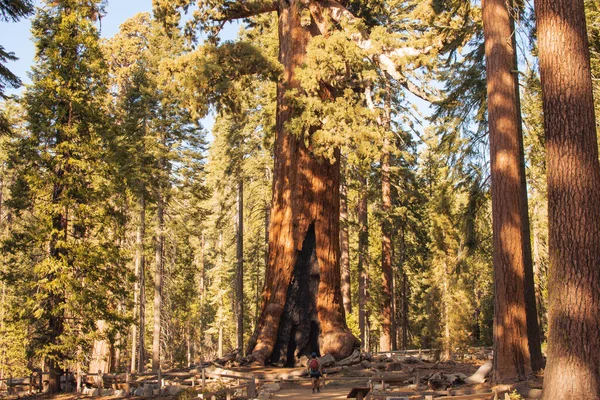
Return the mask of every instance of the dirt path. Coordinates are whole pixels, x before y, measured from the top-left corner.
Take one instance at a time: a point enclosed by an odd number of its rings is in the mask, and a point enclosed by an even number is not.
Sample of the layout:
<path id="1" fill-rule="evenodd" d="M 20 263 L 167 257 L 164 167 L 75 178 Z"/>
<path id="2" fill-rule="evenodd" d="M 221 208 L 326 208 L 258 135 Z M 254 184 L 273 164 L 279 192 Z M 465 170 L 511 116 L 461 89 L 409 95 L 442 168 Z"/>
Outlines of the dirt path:
<path id="1" fill-rule="evenodd" d="M 274 399 L 293 399 L 297 400 L 312 399 L 332 399 L 330 400 L 346 399 L 348 394 L 353 386 L 342 385 L 344 386 L 333 385 L 329 385 L 322 388 L 320 393 L 313 393 L 309 382 L 303 384 L 285 385 L 282 390 L 274 394 Z"/>

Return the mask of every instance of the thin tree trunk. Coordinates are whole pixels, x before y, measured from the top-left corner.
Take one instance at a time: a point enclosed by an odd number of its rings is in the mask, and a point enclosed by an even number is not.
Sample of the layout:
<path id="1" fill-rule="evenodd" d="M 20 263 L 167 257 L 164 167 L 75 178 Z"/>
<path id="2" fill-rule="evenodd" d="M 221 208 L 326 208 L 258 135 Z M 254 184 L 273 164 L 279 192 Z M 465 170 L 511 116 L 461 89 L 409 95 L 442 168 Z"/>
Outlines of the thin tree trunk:
<path id="1" fill-rule="evenodd" d="M 527 203 L 522 200 L 521 191 L 524 184 L 520 169 L 521 160 L 519 130 L 519 114 L 515 74 L 511 71 L 515 64 L 516 50 L 511 45 L 511 22 L 508 8 L 505 0 L 484 0 L 483 5 L 483 15 L 486 55 L 486 61 L 492 190 L 492 207 L 494 242 L 493 258 L 495 275 L 494 361 L 493 375 L 495 382 L 505 382 L 524 379 L 531 373 L 530 354 L 526 319 L 525 288 L 525 273 L 524 224 L 523 217 L 527 212 L 521 208 Z"/>
<path id="2" fill-rule="evenodd" d="M 517 114 L 517 122 L 519 145 L 519 179 L 521 183 L 520 189 L 522 230 L 521 236 L 522 240 L 525 277 L 524 283 L 528 341 L 530 353 L 531 367 L 533 371 L 540 371 L 544 366 L 544 362 L 541 350 L 541 344 L 540 329 L 537 316 L 537 308 L 531 244 L 531 234 L 527 186 L 525 162 L 525 155 L 523 139 L 523 124 L 521 110 L 521 105 L 519 81 L 517 51 L 517 44 L 514 17 L 509 15 L 512 42 L 511 44 L 514 51 L 512 72 L 513 72 Z M 510 0 L 514 10 L 518 7 L 515 3 L 515 0 Z"/>
<path id="3" fill-rule="evenodd" d="M 450 325 L 449 311 L 450 309 L 449 301 L 448 274 L 448 267 L 446 262 L 444 262 L 443 281 L 443 291 L 444 317 L 444 360 L 447 361 L 451 359 L 451 348 Z"/>
<path id="4" fill-rule="evenodd" d="M 369 238 L 368 223 L 368 207 L 367 180 L 365 176 L 360 176 L 358 180 L 360 187 L 364 189 L 360 191 L 358 203 L 358 225 L 359 229 L 358 248 L 358 263 L 357 267 L 359 280 L 358 298 L 359 312 L 359 324 L 360 338 L 364 351 L 368 351 L 367 314 L 367 300 L 368 262 L 369 258 L 368 253 Z"/>
<path id="5" fill-rule="evenodd" d="M 386 351 L 395 350 L 395 344 L 393 338 L 395 337 L 394 326 L 394 318 L 392 308 L 393 278 L 392 261 L 391 225 L 390 216 L 392 205 L 391 199 L 390 166 L 389 162 L 390 156 L 390 146 L 389 139 L 385 138 L 383 145 L 383 151 L 381 163 L 382 177 L 382 215 L 381 227 L 382 237 L 381 241 L 382 251 L 381 259 L 382 271 L 382 305 L 381 322 L 382 330 L 380 338 L 380 351 Z M 386 110 L 388 101 L 386 98 Z"/>
<path id="6" fill-rule="evenodd" d="M 138 352 L 138 372 L 140 373 L 144 372 L 146 359 L 145 342 L 145 335 L 146 315 L 145 311 L 146 307 L 146 281 L 144 245 L 145 230 L 146 216 L 145 217 L 146 207 L 145 199 L 142 195 L 140 199 L 140 225 L 138 233 L 136 255 L 137 258 L 137 251 L 139 251 L 139 273 L 138 277 L 139 283 L 139 329 Z"/>
<path id="7" fill-rule="evenodd" d="M 157 202 L 157 226 L 155 246 L 155 268 L 154 291 L 154 316 L 153 339 L 152 371 L 157 372 L 161 366 L 160 344 L 161 330 L 162 288 L 163 290 L 164 248 L 164 203 L 163 194 L 160 187 Z"/>
<path id="8" fill-rule="evenodd" d="M 140 210 L 138 228 L 136 238 L 135 271 L 136 281 L 134 287 L 134 322 L 137 318 L 141 330 L 143 330 L 142 319 L 141 293 L 142 273 L 144 270 L 144 251 L 143 244 L 145 233 L 145 202 L 143 194 L 139 201 Z M 136 357 L 138 346 L 137 326 L 135 322 L 131 328 L 132 335 L 131 356 L 131 367 L 130 371 L 133 373 L 137 371 L 136 365 L 136 361 L 143 362 L 140 355 L 139 361 Z M 142 338 L 141 335 L 139 345 L 142 346 Z"/>
<path id="9" fill-rule="evenodd" d="M 245 354 L 243 344 L 244 325 L 243 321 L 244 317 L 244 312 L 243 279 L 244 278 L 243 271 L 244 264 L 243 255 L 243 237 L 244 239 L 243 230 L 244 229 L 243 220 L 244 215 L 243 208 L 243 179 L 240 178 L 238 185 L 238 207 L 237 230 L 237 260 L 236 283 L 236 307 L 237 329 L 237 348 L 244 357 Z"/>
<path id="10" fill-rule="evenodd" d="M 406 274 L 403 270 L 402 277 L 402 311 L 402 348 L 407 350 L 408 344 L 408 337 L 409 321 L 408 317 L 409 307 L 409 296 L 408 279 Z"/>
<path id="11" fill-rule="evenodd" d="M 542 399 L 600 399 L 600 292 L 600 193 L 600 169 L 591 76 L 589 47 L 583 1 L 549 0 L 535 0 L 535 6 L 546 139 L 549 229 L 549 327 L 547 361 L 544 377 Z"/>
<path id="12" fill-rule="evenodd" d="M 351 292 L 351 280 L 350 269 L 349 246 L 348 221 L 347 194 L 347 186 L 344 179 L 342 177 L 340 201 L 340 245 L 341 253 L 340 257 L 341 271 L 341 289 L 344 308 L 347 316 L 352 313 Z"/>

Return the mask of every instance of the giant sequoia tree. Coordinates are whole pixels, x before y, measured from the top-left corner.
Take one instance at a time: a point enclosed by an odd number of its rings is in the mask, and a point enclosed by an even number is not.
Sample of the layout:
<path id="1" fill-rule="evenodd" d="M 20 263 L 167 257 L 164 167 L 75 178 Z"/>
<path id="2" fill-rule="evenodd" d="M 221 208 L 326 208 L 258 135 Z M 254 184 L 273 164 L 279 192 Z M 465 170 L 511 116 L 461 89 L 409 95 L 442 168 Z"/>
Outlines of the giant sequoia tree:
<path id="1" fill-rule="evenodd" d="M 315 351 L 341 358 L 349 355 L 359 343 L 346 326 L 340 286 L 339 211 L 340 164 L 339 148 L 334 145 L 324 151 L 315 144 L 316 133 L 323 134 L 336 118 L 331 114 L 310 113 L 313 102 L 301 100 L 307 92 L 298 74 L 305 60 L 312 39 L 334 37 L 338 31 L 347 36 L 338 43 L 349 43 L 366 53 L 362 59 L 370 56 L 384 70 L 397 80 L 403 78 L 396 69 L 395 58 L 421 54 L 419 50 L 401 48 L 401 39 L 396 41 L 397 46 L 376 46 L 369 38 L 364 25 L 349 9 L 354 3 L 349 1 L 259 0 L 255 1 L 209 1 L 191 2 L 199 7 L 195 20 L 206 30 L 215 32 L 226 21 L 238 18 L 247 18 L 265 13 L 278 12 L 279 58 L 283 71 L 278 83 L 273 201 L 269 234 L 269 255 L 261 314 L 255 332 L 247 347 L 255 361 L 292 363 L 295 357 Z M 346 92 L 334 83 L 317 80 L 313 88 L 315 101 L 332 102 Z M 174 23 L 173 2 L 155 1 L 155 14 L 168 23 Z M 362 15 L 369 15 L 367 2 L 352 9 Z M 176 5 L 185 9 L 191 3 L 186 0 L 179 0 Z M 300 124 L 294 119 L 303 113 L 305 118 Z"/>
<path id="2" fill-rule="evenodd" d="M 600 175 L 589 50 L 583 1 L 547 0 L 535 0 L 535 7 L 539 45 L 541 82 L 546 133 L 550 271 L 549 284 L 549 323 L 548 356 L 542 399 L 594 399 L 600 397 L 600 324 L 600 269 L 598 265 L 600 258 Z"/>

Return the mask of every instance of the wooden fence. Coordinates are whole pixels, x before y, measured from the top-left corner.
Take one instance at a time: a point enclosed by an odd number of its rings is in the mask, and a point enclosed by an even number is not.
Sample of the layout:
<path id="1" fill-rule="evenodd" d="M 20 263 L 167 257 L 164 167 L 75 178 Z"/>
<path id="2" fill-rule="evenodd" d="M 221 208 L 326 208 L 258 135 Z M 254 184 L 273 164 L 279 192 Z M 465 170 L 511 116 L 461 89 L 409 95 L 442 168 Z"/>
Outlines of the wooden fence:
<path id="1" fill-rule="evenodd" d="M 65 373 L 60 378 L 61 386 L 65 392 L 76 392 L 80 394 L 84 393 L 84 387 L 91 387 L 97 389 L 90 394 L 97 396 L 101 395 L 105 389 L 122 390 L 125 396 L 129 396 L 133 389 L 140 388 L 146 388 L 154 394 L 160 394 L 168 392 L 170 386 L 183 386 L 188 390 L 194 391 L 198 398 L 209 399 L 214 399 L 218 396 L 225 395 L 227 400 L 231 399 L 234 394 L 239 391 L 244 393 L 250 398 L 256 397 L 256 378 L 252 376 L 245 376 L 212 372 L 203 369 L 199 372 L 167 372 L 130 374 L 129 372 L 120 374 L 90 373 Z M 48 373 L 35 373 L 26 378 L 14 378 L 0 379 L 0 393 L 6 393 L 10 395 L 25 392 L 29 394 L 42 393 L 45 389 L 49 375 Z M 217 381 L 232 385 L 216 391 L 208 391 L 209 384 Z"/>

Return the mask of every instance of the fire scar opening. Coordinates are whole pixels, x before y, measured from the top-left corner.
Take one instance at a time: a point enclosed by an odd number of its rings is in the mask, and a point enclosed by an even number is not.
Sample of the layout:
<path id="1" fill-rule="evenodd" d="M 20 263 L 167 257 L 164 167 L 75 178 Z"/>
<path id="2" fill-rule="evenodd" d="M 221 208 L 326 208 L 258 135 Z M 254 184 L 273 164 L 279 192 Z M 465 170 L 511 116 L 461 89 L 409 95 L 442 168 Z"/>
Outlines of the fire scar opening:
<path id="1" fill-rule="evenodd" d="M 272 363 L 277 365 L 294 366 L 297 359 L 304 355 L 308 356 L 313 352 L 319 353 L 318 341 L 320 332 L 320 326 L 318 320 L 316 302 L 320 278 L 320 270 L 316 253 L 316 240 L 314 224 L 312 224 L 308 230 L 301 250 L 298 255 L 294 268 L 293 276 L 286 295 L 286 304 L 281 319 L 277 339 L 271 359 Z"/>

